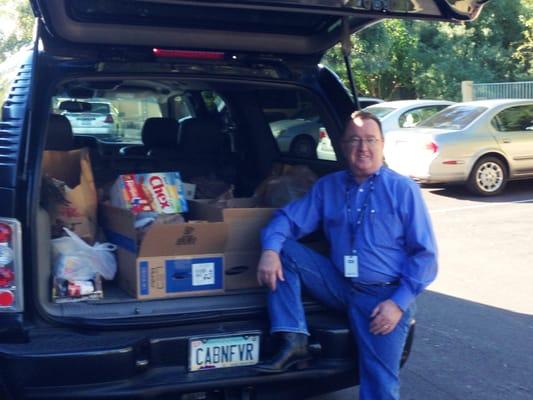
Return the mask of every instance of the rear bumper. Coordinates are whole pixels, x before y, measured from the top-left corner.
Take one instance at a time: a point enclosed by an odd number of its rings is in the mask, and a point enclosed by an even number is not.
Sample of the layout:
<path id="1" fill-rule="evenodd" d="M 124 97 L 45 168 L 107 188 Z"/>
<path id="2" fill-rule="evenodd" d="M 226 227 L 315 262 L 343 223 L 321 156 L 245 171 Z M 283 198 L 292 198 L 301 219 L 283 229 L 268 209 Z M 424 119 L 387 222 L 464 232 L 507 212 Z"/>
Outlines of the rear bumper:
<path id="1" fill-rule="evenodd" d="M 313 390 L 314 394 L 355 385 L 358 381 L 356 354 L 349 330 L 342 318 L 319 316 L 308 320 L 315 348 L 320 350 L 308 368 L 274 375 L 262 375 L 250 367 L 241 367 L 193 372 L 188 372 L 188 337 L 214 333 L 229 334 L 252 329 L 262 332 L 262 358 L 267 357 L 275 347 L 266 333 L 268 328 L 263 321 L 196 326 L 193 330 L 191 326 L 180 328 L 164 328 L 134 333 L 130 332 L 67 332 L 63 330 L 31 331 L 29 342 L 24 344 L 0 344 L 0 365 L 1 377 L 13 398 L 42 399 L 81 399 L 85 398 L 104 399 L 157 399 L 165 395 L 175 395 L 194 392 L 202 392 L 223 388 L 262 387 L 269 392 L 287 390 L 288 384 L 300 391 Z M 294 385 L 295 381 L 306 384 Z"/>

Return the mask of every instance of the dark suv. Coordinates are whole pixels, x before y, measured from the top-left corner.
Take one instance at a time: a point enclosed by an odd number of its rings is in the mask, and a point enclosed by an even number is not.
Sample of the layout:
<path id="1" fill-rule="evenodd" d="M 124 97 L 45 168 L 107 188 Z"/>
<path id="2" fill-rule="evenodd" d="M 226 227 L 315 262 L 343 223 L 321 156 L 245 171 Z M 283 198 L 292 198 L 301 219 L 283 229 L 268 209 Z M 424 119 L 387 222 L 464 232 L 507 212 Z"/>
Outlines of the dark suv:
<path id="1" fill-rule="evenodd" d="M 293 115 L 312 115 L 326 129 L 336 149 L 345 118 L 354 110 L 356 104 L 332 72 L 318 64 L 324 52 L 333 45 L 378 20 L 391 17 L 442 20 L 466 20 L 474 18 L 485 1 L 421 0 L 416 1 L 250 0 L 176 0 L 170 1 L 30 0 L 37 19 L 35 46 L 21 66 L 3 105 L 0 129 L 0 398 L 68 399 L 87 398 L 112 399 L 225 399 L 302 398 L 358 384 L 356 353 L 345 316 L 332 313 L 310 299 L 305 300 L 314 359 L 306 368 L 268 376 L 258 374 L 252 367 L 228 361 L 227 368 L 196 368 L 193 364 L 193 345 L 204 345 L 214 339 L 238 346 L 235 338 L 257 338 L 259 355 L 248 353 L 250 365 L 272 353 L 264 287 L 230 287 L 218 294 L 146 299 L 135 298 L 114 280 L 104 282 L 104 297 L 80 302 L 56 302 L 51 296 L 51 222 L 41 197 L 44 150 L 89 149 L 96 188 L 103 191 L 121 174 L 178 170 L 186 183 L 197 179 L 197 197 L 218 185 L 231 187 L 235 198 L 250 198 L 276 164 L 305 165 L 319 176 L 342 168 L 341 163 L 302 157 L 281 151 L 269 123 L 278 103 L 283 110 L 288 92 L 300 99 Z M 88 130 L 74 137 L 68 124 L 57 124 L 59 100 L 89 102 L 95 98 L 113 103 L 121 114 L 123 136 L 110 142 Z M 305 240 L 314 245 L 321 244 L 320 232 Z M 409 353 L 412 329 L 403 361 Z"/>

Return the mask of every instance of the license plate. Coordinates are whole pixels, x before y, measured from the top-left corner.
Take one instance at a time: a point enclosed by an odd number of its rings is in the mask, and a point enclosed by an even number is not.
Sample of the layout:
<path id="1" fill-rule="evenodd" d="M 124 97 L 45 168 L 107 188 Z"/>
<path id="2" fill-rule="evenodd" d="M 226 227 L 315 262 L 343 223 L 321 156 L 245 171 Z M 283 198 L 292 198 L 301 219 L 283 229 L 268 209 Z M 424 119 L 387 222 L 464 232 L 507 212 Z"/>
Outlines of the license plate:
<path id="1" fill-rule="evenodd" d="M 211 369 L 255 365 L 259 362 L 259 350 L 260 336 L 257 334 L 248 334 L 244 335 L 236 335 L 220 337 L 200 338 L 189 339 L 189 371 L 195 371 Z"/>

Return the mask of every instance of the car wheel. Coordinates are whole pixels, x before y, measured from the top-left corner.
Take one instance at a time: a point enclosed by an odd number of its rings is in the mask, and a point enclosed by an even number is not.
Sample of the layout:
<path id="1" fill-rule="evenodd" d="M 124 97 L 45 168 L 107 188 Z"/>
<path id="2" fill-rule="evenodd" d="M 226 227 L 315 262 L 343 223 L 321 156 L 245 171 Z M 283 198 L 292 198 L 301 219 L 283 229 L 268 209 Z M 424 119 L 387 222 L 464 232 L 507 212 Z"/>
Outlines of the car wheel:
<path id="1" fill-rule="evenodd" d="M 495 195 L 501 193 L 506 185 L 507 181 L 507 170 L 505 165 L 500 159 L 493 157 L 486 157 L 479 160 L 475 165 L 470 175 L 468 183 L 468 187 L 473 193 L 485 196 Z"/>
<path id="2" fill-rule="evenodd" d="M 301 158 L 312 159 L 316 158 L 316 148 L 317 144 L 315 142 L 311 137 L 307 136 L 300 136 L 295 139 L 291 145 L 290 150 L 290 154 L 295 157 Z"/>

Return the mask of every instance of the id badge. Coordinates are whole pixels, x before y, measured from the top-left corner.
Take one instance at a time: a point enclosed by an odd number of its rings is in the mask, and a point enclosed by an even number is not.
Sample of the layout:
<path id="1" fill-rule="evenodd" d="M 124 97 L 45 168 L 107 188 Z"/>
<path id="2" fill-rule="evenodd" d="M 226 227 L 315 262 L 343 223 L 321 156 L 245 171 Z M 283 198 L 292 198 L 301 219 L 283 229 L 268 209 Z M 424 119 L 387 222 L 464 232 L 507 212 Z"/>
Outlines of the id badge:
<path id="1" fill-rule="evenodd" d="M 352 255 L 348 256 L 344 256 L 344 276 L 348 278 L 354 278 L 358 277 L 358 260 L 357 255 Z"/>

